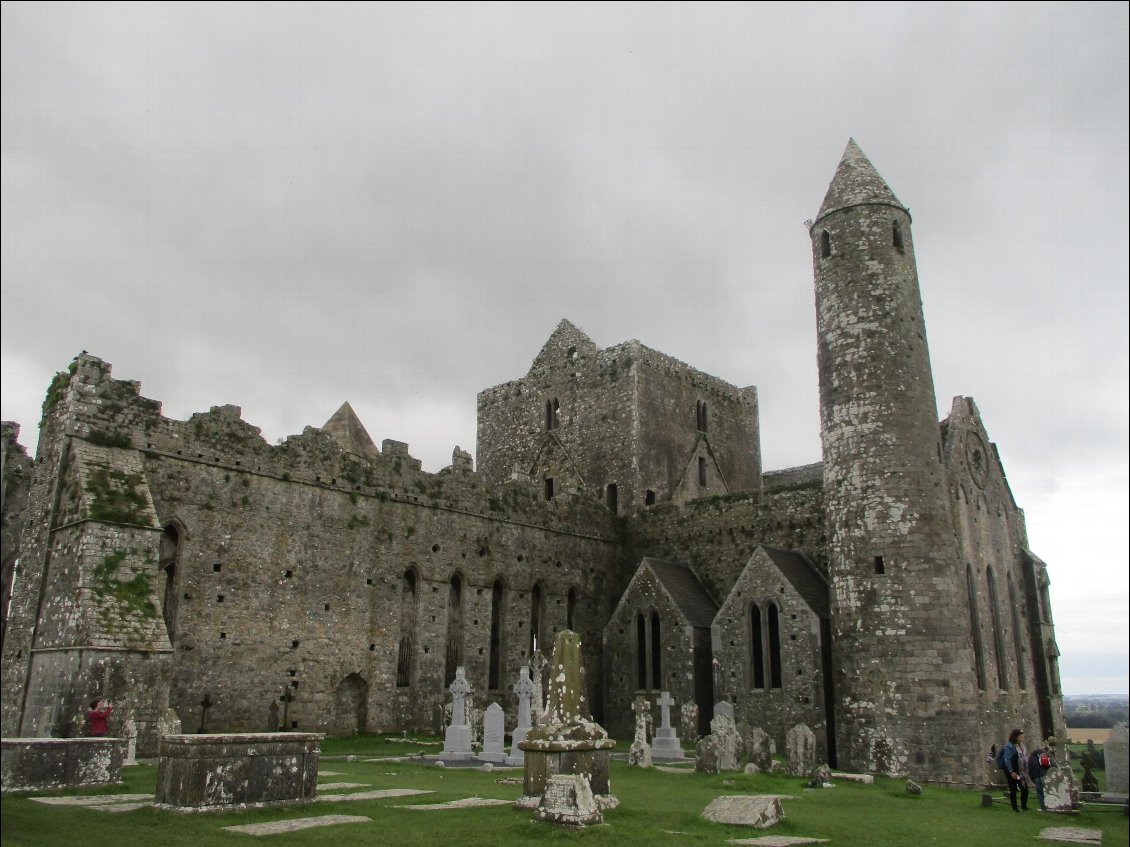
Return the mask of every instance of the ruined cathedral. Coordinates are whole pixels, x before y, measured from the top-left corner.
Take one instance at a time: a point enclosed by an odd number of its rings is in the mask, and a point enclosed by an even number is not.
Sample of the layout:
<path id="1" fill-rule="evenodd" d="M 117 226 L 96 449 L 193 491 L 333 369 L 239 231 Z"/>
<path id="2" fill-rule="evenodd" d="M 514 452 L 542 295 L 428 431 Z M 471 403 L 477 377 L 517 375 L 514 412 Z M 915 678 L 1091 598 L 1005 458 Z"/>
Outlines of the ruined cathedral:
<path id="1" fill-rule="evenodd" d="M 2 724 L 4 736 L 66 735 L 91 697 L 107 697 L 135 719 L 141 752 L 154 749 L 157 717 L 173 707 L 188 731 L 316 730 L 334 733 L 438 729 L 447 685 L 464 666 L 478 706 L 497 701 L 514 714 L 513 683 L 535 649 L 567 627 L 581 634 L 591 708 L 615 737 L 629 738 L 634 698 L 668 691 L 677 703 L 697 703 L 700 726 L 678 728 L 685 738 L 704 728 L 717 701 L 732 702 L 736 720 L 766 730 L 782 750 L 786 730 L 801 722 L 815 730 L 823 757 L 841 769 L 958 783 L 981 782 L 986 750 L 1012 726 L 1028 727 L 1029 736 L 1060 734 L 1064 725 L 1046 567 L 1028 547 L 1024 519 L 973 399 L 959 396 L 939 423 L 923 318 L 910 215 L 855 143 L 850 141 L 810 230 L 814 269 L 823 457 L 814 465 L 772 471 L 761 468 L 757 388 L 735 386 L 633 340 L 602 349 L 574 324 L 561 320 L 524 375 L 478 394 L 477 462 L 456 446 L 449 468 L 426 474 L 402 441 L 374 443 L 347 403 L 325 423 L 272 447 L 234 406 L 218 406 L 183 421 L 168 419 L 135 381 L 114 379 L 109 364 L 83 352 L 48 387 L 34 462 L 4 425 L 4 620 Z"/>

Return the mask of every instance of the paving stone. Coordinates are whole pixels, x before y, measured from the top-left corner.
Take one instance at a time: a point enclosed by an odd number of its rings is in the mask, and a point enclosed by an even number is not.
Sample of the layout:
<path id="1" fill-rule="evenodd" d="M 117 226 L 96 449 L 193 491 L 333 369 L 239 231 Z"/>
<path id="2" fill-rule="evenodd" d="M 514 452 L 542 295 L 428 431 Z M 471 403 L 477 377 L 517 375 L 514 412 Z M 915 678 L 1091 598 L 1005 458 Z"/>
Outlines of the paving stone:
<path id="1" fill-rule="evenodd" d="M 98 805 L 127 803 L 141 801 L 147 801 L 151 802 L 155 800 L 155 796 L 151 794 L 115 794 L 113 795 L 101 795 L 42 797 L 36 797 L 28 798 L 35 802 L 50 805 L 73 806 L 94 806 Z"/>
<path id="2" fill-rule="evenodd" d="M 332 794 L 317 796 L 317 802 L 337 802 L 380 799 L 436 793 L 429 790 L 403 789 L 383 789 L 345 794 Z"/>
<path id="3" fill-rule="evenodd" d="M 409 805 L 400 805 L 396 807 L 414 810 L 442 810 L 477 807 L 507 805 L 512 806 L 514 801 L 494 798 L 471 797 L 442 803 Z"/>
<path id="4" fill-rule="evenodd" d="M 1058 842 L 1098 845 L 1102 843 L 1102 830 L 1071 827 L 1055 827 L 1042 830 L 1038 836 L 1039 839 Z"/>
<path id="5" fill-rule="evenodd" d="M 300 818 L 256 824 L 236 825 L 222 828 L 227 831 L 238 832 L 258 836 L 265 836 L 286 833 L 312 828 L 349 823 L 370 823 L 372 819 L 366 816 L 340 815 L 326 815 L 316 817 Z"/>
<path id="6" fill-rule="evenodd" d="M 115 813 L 119 813 L 131 811 L 152 806 L 155 803 L 149 802 L 137 802 L 133 803 L 103 804 L 91 806 L 87 807 L 93 811 Z"/>
<path id="7" fill-rule="evenodd" d="M 716 798 L 703 811 L 702 816 L 708 820 L 719 823 L 766 828 L 775 824 L 784 816 L 778 796 L 738 795 L 729 795 Z"/>
<path id="8" fill-rule="evenodd" d="M 343 773 L 334 771 L 320 770 L 318 773 L 318 777 L 337 776 L 343 775 L 341 774 Z"/>
<path id="9" fill-rule="evenodd" d="M 333 782 L 318 785 L 319 791 L 328 790 L 340 790 L 345 789 L 366 787 L 372 784 L 368 783 L 341 782 Z"/>

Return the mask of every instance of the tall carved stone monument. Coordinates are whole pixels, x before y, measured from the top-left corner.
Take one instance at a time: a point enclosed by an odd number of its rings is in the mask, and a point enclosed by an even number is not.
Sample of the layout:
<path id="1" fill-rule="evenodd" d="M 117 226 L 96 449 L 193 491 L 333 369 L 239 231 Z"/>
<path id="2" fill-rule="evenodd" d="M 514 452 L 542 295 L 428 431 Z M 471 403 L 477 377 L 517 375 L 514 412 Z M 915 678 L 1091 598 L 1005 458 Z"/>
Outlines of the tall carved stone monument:
<path id="1" fill-rule="evenodd" d="M 573 631 L 565 630 L 557 634 L 552 662 L 549 667 L 549 696 L 545 722 L 532 728 L 520 747 L 525 753 L 523 795 L 516 804 L 521 808 L 537 809 L 541 804 L 550 778 L 559 775 L 578 775 L 589 783 L 596 805 L 602 809 L 615 807 L 619 801 L 611 794 L 609 779 L 609 755 L 614 743 L 603 728 L 591 719 L 585 694 L 580 636 Z"/>
<path id="2" fill-rule="evenodd" d="M 638 697 L 634 702 L 632 708 L 635 715 L 635 729 L 633 741 L 629 750 L 628 763 L 631 766 L 648 768 L 652 763 L 652 751 L 650 746 L 647 742 L 647 717 L 650 712 L 650 705 L 645 697 Z"/>
<path id="3" fill-rule="evenodd" d="M 1107 791 L 1126 794 L 1128 790 L 1128 731 L 1126 722 L 1121 722 L 1113 728 L 1107 741 L 1104 745 L 1104 754 L 1107 784 Z"/>

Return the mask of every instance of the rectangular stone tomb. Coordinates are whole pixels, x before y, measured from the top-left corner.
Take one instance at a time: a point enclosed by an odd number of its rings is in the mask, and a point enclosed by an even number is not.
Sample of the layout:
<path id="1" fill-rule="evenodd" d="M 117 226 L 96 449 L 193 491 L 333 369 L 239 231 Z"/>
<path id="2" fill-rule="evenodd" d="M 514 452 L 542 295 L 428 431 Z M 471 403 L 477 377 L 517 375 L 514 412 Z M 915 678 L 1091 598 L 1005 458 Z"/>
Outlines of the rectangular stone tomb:
<path id="1" fill-rule="evenodd" d="M 215 810 L 237 806 L 265 806 L 309 803 L 316 799 L 318 758 L 322 733 L 248 733 L 242 734 L 169 735 L 160 738 L 156 796 L 158 804 L 182 810 Z"/>
<path id="2" fill-rule="evenodd" d="M 3 792 L 42 790 L 65 787 L 119 783 L 127 745 L 126 739 L 104 738 L 3 738 L 0 750 L 0 786 Z"/>

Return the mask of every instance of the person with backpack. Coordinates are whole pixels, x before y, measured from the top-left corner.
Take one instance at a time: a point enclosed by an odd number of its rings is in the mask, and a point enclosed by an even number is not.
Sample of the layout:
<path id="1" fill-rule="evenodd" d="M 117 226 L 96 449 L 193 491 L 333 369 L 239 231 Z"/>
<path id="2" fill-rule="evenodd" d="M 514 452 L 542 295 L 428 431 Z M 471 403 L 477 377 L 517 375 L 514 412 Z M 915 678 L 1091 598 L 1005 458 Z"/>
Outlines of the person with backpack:
<path id="1" fill-rule="evenodd" d="M 1027 811 L 1027 806 L 1029 791 L 1027 779 L 1028 775 L 1028 757 L 1023 744 L 1024 732 L 1019 729 L 1015 729 L 1010 733 L 1008 741 L 1002 748 L 998 756 L 998 765 L 1005 773 L 1008 782 L 1010 803 L 1014 812 Z M 1018 789 L 1020 794 L 1020 807 L 1017 806 L 1017 795 Z"/>
<path id="2" fill-rule="evenodd" d="M 1029 779 L 1035 787 L 1040 812 L 1046 812 L 1045 798 L 1043 782 L 1046 772 L 1056 765 L 1049 752 L 1039 747 L 1029 757 L 1027 765 Z"/>

